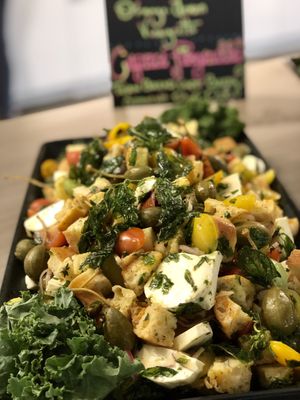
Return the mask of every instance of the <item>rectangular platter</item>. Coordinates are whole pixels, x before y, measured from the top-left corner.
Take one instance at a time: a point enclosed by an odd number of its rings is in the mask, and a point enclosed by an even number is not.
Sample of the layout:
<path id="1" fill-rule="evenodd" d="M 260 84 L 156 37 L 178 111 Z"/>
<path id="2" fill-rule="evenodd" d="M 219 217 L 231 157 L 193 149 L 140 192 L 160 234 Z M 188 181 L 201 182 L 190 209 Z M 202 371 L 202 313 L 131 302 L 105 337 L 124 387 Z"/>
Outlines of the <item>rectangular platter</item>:
<path id="1" fill-rule="evenodd" d="M 26 218 L 26 211 L 29 205 L 35 198 L 42 197 L 41 189 L 29 184 L 25 197 L 16 228 L 6 267 L 0 294 L 0 304 L 12 298 L 18 296 L 19 290 L 25 290 L 24 275 L 23 267 L 21 261 L 17 260 L 14 254 L 15 247 L 19 240 L 26 237 L 23 223 Z M 248 393 L 231 395 L 231 394 L 221 395 L 223 394 L 195 397 L 183 397 L 187 400 L 255 400 L 265 400 L 269 399 L 276 400 L 291 400 L 300 399 L 300 387 L 292 387 L 288 388 L 267 390 L 252 391 Z M 31 178 L 41 180 L 40 171 L 40 166 L 43 160 L 50 158 L 56 158 L 64 152 L 65 146 L 72 143 L 85 142 L 89 141 L 93 138 L 84 138 L 74 140 L 70 139 L 50 142 L 45 143 L 41 148 L 36 161 Z M 300 220 L 300 212 L 297 208 L 279 180 L 276 178 L 272 185 L 274 190 L 281 194 L 281 198 L 279 204 L 287 217 L 298 217 Z M 245 133 L 242 133 L 239 137 L 238 142 L 246 143 L 250 148 L 252 154 L 263 159 L 262 155 Z M 298 234 L 294 241 L 298 249 L 300 247 L 300 234 Z M 268 168 L 268 163 L 264 160 Z"/>

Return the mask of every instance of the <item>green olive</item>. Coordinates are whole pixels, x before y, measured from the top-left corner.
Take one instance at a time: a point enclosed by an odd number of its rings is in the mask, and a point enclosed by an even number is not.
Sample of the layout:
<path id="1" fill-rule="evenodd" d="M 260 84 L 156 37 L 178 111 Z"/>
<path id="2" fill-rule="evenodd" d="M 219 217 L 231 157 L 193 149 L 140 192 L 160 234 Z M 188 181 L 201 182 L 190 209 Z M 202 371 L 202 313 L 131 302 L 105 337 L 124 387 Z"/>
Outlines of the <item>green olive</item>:
<path id="1" fill-rule="evenodd" d="M 139 180 L 147 177 L 152 175 L 153 173 L 153 169 L 148 166 L 144 166 L 142 167 L 134 167 L 126 171 L 126 172 L 124 175 L 125 179 L 134 180 Z"/>
<path id="2" fill-rule="evenodd" d="M 271 241 L 271 236 L 267 228 L 262 224 L 258 222 L 254 221 L 248 221 L 236 227 L 237 233 L 237 237 L 239 244 L 246 245 L 250 245 L 259 249 L 267 245 Z"/>
<path id="3" fill-rule="evenodd" d="M 288 295 L 284 291 L 277 287 L 273 287 L 264 291 L 261 304 L 262 310 L 262 316 L 265 323 L 267 327 L 271 330 L 275 330 L 281 334 L 288 335 L 292 333 L 295 329 L 297 325 L 297 321 L 295 313 L 295 308 L 292 301 Z"/>
<path id="4" fill-rule="evenodd" d="M 117 285 L 124 286 L 124 282 L 120 267 L 116 261 L 113 255 L 111 253 L 111 255 L 107 257 L 101 266 L 101 269 L 104 275 L 108 278 L 112 285 Z"/>
<path id="5" fill-rule="evenodd" d="M 197 184 L 195 188 L 195 193 L 196 197 L 199 202 L 203 202 L 208 198 L 216 198 L 216 189 L 214 184 L 212 181 L 208 180 L 209 181 L 203 181 Z"/>
<path id="6" fill-rule="evenodd" d="M 73 196 L 73 192 L 74 188 L 78 186 L 77 182 L 75 180 L 68 178 L 64 180 L 64 189 L 66 193 L 69 197 L 71 197 Z"/>
<path id="7" fill-rule="evenodd" d="M 140 217 L 143 227 L 155 227 L 158 223 L 161 213 L 161 208 L 159 207 L 151 207 L 147 208 L 141 209 L 140 213 Z"/>
<path id="8" fill-rule="evenodd" d="M 214 170 L 217 171 L 222 170 L 227 173 L 229 172 L 228 169 L 227 165 L 220 157 L 214 156 L 208 156 L 210 162 Z"/>
<path id="9" fill-rule="evenodd" d="M 49 257 L 47 250 L 44 245 L 40 244 L 32 248 L 27 254 L 24 260 L 24 268 L 25 272 L 30 278 L 36 282 L 37 282 L 39 278 L 41 273 L 47 268 L 47 261 Z"/>
<path id="10" fill-rule="evenodd" d="M 17 243 L 14 254 L 15 254 L 16 258 L 22 261 L 24 261 L 25 257 L 27 254 L 35 245 L 34 241 L 30 239 L 22 239 Z"/>
<path id="11" fill-rule="evenodd" d="M 105 321 L 103 326 L 105 338 L 113 345 L 118 347 L 124 350 L 132 350 L 135 344 L 135 336 L 133 332 L 133 327 L 129 321 L 121 312 L 116 309 L 111 307 L 106 306 L 103 308 L 103 312 L 105 319 Z"/>

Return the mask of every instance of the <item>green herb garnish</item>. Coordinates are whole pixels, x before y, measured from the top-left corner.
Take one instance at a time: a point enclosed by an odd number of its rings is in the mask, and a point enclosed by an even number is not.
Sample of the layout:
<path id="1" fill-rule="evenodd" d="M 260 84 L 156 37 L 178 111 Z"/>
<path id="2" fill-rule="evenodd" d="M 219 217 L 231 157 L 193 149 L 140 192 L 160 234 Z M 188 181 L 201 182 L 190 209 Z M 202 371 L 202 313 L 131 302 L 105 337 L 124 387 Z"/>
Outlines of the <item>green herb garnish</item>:
<path id="1" fill-rule="evenodd" d="M 153 367 L 145 369 L 141 374 L 143 377 L 148 378 L 153 378 L 161 376 L 167 377 L 171 377 L 177 374 L 178 373 L 176 370 L 166 367 L 156 366 L 158 367 Z"/>
<path id="2" fill-rule="evenodd" d="M 169 141 L 172 137 L 170 133 L 164 128 L 158 120 L 154 118 L 146 117 L 142 122 L 135 127 L 129 130 L 129 134 L 135 137 L 135 144 L 139 147 L 147 147 L 150 151 L 154 151 L 158 150 Z"/>
<path id="3" fill-rule="evenodd" d="M 192 277 L 191 272 L 187 269 L 186 268 L 184 275 L 185 280 L 186 280 L 191 287 L 192 287 L 193 291 L 197 291 L 197 286 L 196 286 L 193 278 Z"/>
<path id="4" fill-rule="evenodd" d="M 161 289 L 163 294 L 168 294 L 171 288 L 174 284 L 171 280 L 167 275 L 162 273 L 163 272 L 158 272 L 153 276 L 151 281 L 150 284 L 150 288 L 153 289 Z"/>

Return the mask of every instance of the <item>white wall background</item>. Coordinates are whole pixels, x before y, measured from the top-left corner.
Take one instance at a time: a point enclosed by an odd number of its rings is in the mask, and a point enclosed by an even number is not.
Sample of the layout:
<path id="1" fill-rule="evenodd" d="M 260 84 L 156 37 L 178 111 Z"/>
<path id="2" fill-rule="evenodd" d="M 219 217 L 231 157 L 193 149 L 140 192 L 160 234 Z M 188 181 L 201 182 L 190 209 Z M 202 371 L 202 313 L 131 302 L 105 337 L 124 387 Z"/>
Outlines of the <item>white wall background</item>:
<path id="1" fill-rule="evenodd" d="M 7 0 L 5 27 L 6 33 L 7 50 L 11 72 L 11 90 L 12 108 L 16 112 L 29 107 L 34 107 L 67 100 L 71 100 L 108 93 L 110 88 L 110 77 L 108 51 L 105 20 L 105 0 Z M 268 57 L 300 50 L 300 26 L 299 22 L 300 8 L 300 0 L 243 0 L 244 14 L 245 52 L 247 58 Z"/>

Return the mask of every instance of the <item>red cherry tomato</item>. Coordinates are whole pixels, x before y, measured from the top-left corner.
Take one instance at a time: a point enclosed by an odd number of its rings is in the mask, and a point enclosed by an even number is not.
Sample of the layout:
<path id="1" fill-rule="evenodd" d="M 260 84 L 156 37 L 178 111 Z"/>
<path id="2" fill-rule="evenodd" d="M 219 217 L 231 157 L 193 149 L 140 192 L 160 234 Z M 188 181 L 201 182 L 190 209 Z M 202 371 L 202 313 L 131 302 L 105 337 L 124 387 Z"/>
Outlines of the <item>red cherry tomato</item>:
<path id="1" fill-rule="evenodd" d="M 56 225 L 55 225 L 41 232 L 41 236 L 45 244 L 46 248 L 51 249 L 49 248 L 56 247 L 60 247 L 66 245 L 67 243 L 66 239 L 63 233 L 58 229 Z"/>
<path id="2" fill-rule="evenodd" d="M 74 165 L 78 164 L 79 160 L 80 160 L 81 152 L 79 151 L 68 151 L 66 154 L 67 162 L 68 160 L 69 165 Z"/>
<path id="3" fill-rule="evenodd" d="M 184 137 L 181 139 L 180 148 L 181 146 L 182 155 L 185 156 L 193 155 L 197 158 L 200 158 L 202 154 L 202 151 L 199 145 L 189 137 Z"/>
<path id="4" fill-rule="evenodd" d="M 271 258 L 276 261 L 280 261 L 281 256 L 281 252 L 279 248 L 273 248 L 275 249 L 271 249 L 268 255 Z"/>
<path id="5" fill-rule="evenodd" d="M 155 207 L 156 206 L 155 197 L 155 196 L 154 192 L 152 192 L 149 198 L 142 203 L 141 207 L 142 209 L 151 207 Z"/>
<path id="6" fill-rule="evenodd" d="M 214 174 L 215 172 L 212 166 L 210 161 L 207 157 L 203 157 L 203 177 L 204 179 Z"/>
<path id="7" fill-rule="evenodd" d="M 43 208 L 51 204 L 51 202 L 47 199 L 43 198 L 39 198 L 35 200 L 30 204 L 28 209 L 27 212 L 28 217 L 30 217 L 37 213 L 38 212 Z"/>
<path id="8" fill-rule="evenodd" d="M 143 230 L 139 228 L 135 227 L 133 227 L 121 233 L 118 237 L 115 248 L 116 252 L 121 256 L 124 252 L 125 253 L 129 254 L 139 250 L 143 247 L 145 240 L 145 238 Z"/>

